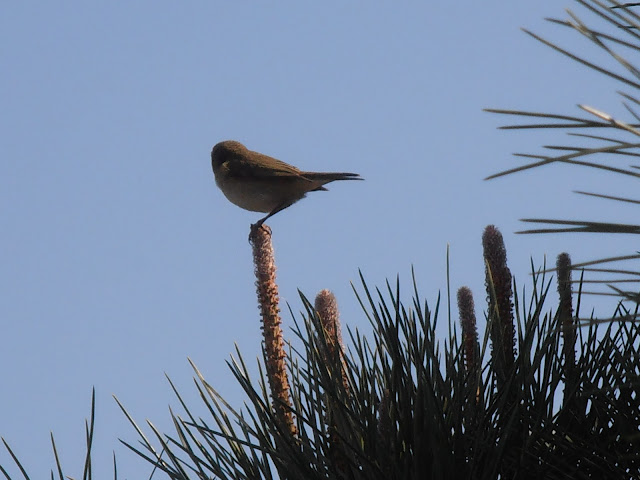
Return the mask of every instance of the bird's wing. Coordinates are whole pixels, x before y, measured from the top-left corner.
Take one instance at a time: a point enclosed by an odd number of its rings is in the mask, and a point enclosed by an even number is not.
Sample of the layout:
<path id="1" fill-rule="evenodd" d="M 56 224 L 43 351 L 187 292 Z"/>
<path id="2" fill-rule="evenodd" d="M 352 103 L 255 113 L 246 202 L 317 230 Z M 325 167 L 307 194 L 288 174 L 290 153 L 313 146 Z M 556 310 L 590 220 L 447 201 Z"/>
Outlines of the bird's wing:
<path id="1" fill-rule="evenodd" d="M 270 177 L 300 177 L 300 170 L 297 168 L 282 161 L 257 152 L 252 152 L 256 161 L 250 161 L 243 157 L 237 156 L 233 162 L 228 162 L 227 166 L 235 175 L 267 178 Z"/>

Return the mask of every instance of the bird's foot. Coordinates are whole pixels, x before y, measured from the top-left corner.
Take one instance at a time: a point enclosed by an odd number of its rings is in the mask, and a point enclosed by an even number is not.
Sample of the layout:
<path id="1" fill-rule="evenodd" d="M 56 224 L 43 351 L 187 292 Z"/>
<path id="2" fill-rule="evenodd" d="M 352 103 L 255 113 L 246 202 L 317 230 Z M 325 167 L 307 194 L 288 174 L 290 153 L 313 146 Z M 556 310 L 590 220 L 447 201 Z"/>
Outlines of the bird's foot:
<path id="1" fill-rule="evenodd" d="M 263 225 L 264 222 L 265 221 L 261 220 L 251 225 L 250 229 L 249 238 L 248 237 L 249 243 L 253 243 L 253 242 L 256 238 L 256 236 L 261 228 L 268 234 L 270 234 L 271 230 L 267 225 Z"/>

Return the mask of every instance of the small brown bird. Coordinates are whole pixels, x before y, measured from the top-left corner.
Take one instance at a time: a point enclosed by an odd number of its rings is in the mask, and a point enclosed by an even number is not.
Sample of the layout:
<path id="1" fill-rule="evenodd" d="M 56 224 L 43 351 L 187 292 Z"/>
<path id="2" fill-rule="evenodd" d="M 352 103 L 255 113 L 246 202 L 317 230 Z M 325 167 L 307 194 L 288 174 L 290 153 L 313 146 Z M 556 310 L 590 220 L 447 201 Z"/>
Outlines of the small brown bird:
<path id="1" fill-rule="evenodd" d="M 229 201 L 246 210 L 266 213 L 268 214 L 252 226 L 252 230 L 257 229 L 270 217 L 305 197 L 307 192 L 327 190 L 323 185 L 336 180 L 363 180 L 356 173 L 305 172 L 284 162 L 260 153 L 249 150 L 240 142 L 228 140 L 219 143 L 214 146 L 211 153 L 212 167 L 216 183 Z"/>

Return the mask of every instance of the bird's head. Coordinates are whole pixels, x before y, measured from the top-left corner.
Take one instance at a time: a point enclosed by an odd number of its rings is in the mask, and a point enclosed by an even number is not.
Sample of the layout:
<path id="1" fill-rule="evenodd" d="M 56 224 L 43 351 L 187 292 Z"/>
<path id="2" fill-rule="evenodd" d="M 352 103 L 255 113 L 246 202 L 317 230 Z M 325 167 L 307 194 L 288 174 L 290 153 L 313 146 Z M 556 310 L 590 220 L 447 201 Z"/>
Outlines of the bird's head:
<path id="1" fill-rule="evenodd" d="M 236 155 L 243 155 L 248 151 L 246 147 L 238 141 L 231 140 L 227 140 L 217 143 L 213 148 L 211 154 L 212 168 L 215 173 L 221 166 L 225 162 Z"/>

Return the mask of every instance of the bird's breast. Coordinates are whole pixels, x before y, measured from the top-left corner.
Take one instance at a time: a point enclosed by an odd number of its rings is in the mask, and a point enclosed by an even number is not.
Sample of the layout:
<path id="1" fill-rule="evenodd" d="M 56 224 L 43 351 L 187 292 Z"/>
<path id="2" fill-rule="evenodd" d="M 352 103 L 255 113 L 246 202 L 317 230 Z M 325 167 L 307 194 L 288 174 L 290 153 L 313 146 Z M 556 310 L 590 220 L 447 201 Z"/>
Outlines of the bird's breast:
<path id="1" fill-rule="evenodd" d="M 292 203 L 298 200 L 304 196 L 304 192 L 293 192 L 291 189 L 277 181 L 272 181 L 258 180 L 246 178 L 230 178 L 228 177 L 222 180 L 216 178 L 216 183 L 229 201 L 242 208 L 251 211 L 268 213 L 285 203 Z"/>

